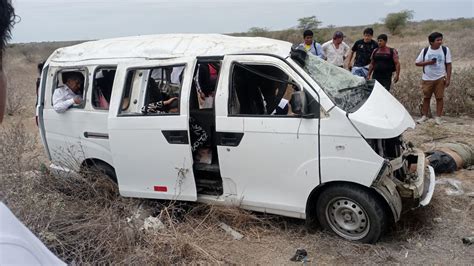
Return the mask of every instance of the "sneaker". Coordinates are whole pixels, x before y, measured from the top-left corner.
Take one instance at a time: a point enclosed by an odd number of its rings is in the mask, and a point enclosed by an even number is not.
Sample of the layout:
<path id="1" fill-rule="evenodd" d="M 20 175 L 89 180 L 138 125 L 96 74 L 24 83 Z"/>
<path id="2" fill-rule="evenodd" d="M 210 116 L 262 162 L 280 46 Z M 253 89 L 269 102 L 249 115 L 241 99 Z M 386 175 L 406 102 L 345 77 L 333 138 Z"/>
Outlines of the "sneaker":
<path id="1" fill-rule="evenodd" d="M 442 122 L 440 117 L 435 117 L 435 122 L 437 125 L 441 125 L 442 123 Z"/>
<path id="2" fill-rule="evenodd" d="M 416 120 L 416 122 L 420 124 L 421 123 L 425 122 L 428 118 L 427 117 L 423 115 L 420 119 Z"/>

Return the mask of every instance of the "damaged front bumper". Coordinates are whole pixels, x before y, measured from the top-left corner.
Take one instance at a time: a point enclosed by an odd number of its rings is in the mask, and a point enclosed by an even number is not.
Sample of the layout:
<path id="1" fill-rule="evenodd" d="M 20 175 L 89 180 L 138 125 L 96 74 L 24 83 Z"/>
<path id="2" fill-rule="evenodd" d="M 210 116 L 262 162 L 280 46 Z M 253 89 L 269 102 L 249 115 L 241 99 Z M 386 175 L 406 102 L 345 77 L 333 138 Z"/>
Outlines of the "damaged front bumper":
<path id="1" fill-rule="evenodd" d="M 399 220 L 402 209 L 410 209 L 428 205 L 432 198 L 435 187 L 435 176 L 434 169 L 426 163 L 425 156 L 421 150 L 413 149 L 390 161 L 385 161 L 384 165 L 375 181 L 373 182 L 372 187 L 386 200 L 392 211 L 395 221 Z M 396 177 L 395 172 L 402 173 L 403 178 Z"/>

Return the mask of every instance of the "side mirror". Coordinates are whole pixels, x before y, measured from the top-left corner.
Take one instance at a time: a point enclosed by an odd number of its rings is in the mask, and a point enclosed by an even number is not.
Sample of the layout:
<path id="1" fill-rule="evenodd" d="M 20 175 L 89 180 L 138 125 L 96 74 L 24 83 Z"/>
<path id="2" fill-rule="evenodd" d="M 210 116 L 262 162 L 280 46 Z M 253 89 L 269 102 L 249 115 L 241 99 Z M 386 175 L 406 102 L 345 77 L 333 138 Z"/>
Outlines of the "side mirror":
<path id="1" fill-rule="evenodd" d="M 292 112 L 298 117 L 310 119 L 319 117 L 320 113 L 319 114 L 320 107 L 319 103 L 311 98 L 311 99 L 310 103 L 307 103 L 306 95 L 304 91 L 295 91 L 292 95 L 290 100 L 290 104 L 292 109 Z"/>
<path id="2" fill-rule="evenodd" d="M 292 112 L 297 115 L 303 115 L 304 113 L 304 92 L 302 91 L 296 91 L 294 92 L 293 92 L 290 100 L 290 104 L 292 109 Z"/>
<path id="3" fill-rule="evenodd" d="M 307 52 L 297 44 L 296 44 L 291 47 L 290 56 L 292 59 L 302 67 L 306 66 L 305 65 L 305 61 L 307 56 Z"/>

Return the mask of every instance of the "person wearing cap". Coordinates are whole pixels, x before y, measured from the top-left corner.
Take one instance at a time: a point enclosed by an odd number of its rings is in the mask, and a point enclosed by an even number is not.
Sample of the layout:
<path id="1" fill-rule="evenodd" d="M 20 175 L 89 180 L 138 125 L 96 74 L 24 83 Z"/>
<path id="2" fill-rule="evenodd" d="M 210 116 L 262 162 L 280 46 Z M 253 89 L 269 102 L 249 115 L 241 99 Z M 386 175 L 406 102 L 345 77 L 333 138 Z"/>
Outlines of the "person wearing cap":
<path id="1" fill-rule="evenodd" d="M 341 31 L 336 31 L 333 36 L 332 40 L 328 41 L 322 45 L 322 49 L 324 54 L 324 59 L 333 64 L 340 67 L 344 67 L 344 62 L 348 55 L 350 51 L 350 47 L 343 41 L 344 36 Z"/>
<path id="2" fill-rule="evenodd" d="M 313 40 L 314 33 L 310 30 L 305 30 L 303 34 L 304 41 L 298 47 L 298 48 L 303 49 L 307 52 L 319 57 L 323 59 L 324 55 L 321 44 L 320 44 Z"/>
<path id="3" fill-rule="evenodd" d="M 379 47 L 374 50 L 371 56 L 371 64 L 370 62 L 368 77 L 376 80 L 384 86 L 387 91 L 389 91 L 391 86 L 392 80 L 393 72 L 396 72 L 395 78 L 393 80 L 394 83 L 397 83 L 399 79 L 400 69 L 400 65 L 397 50 L 386 45 L 388 38 L 386 34 L 380 34 L 377 38 L 378 45 Z"/>

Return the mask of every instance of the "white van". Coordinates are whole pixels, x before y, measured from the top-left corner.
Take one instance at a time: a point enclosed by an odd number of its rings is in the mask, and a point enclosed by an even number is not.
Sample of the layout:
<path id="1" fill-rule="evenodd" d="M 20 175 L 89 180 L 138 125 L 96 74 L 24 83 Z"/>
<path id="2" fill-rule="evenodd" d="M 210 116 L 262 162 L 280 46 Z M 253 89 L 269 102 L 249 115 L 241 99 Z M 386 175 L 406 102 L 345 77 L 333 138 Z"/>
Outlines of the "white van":
<path id="1" fill-rule="evenodd" d="M 416 124 L 402 105 L 376 81 L 367 81 L 304 52 L 292 49 L 291 43 L 264 38 L 235 37 L 211 34 L 201 35 L 180 35 L 172 34 L 121 38 L 93 41 L 56 50 L 47 61 L 43 70 L 38 99 L 37 112 L 42 141 L 54 169 L 69 171 L 93 165 L 101 169 L 118 183 L 121 195 L 128 197 L 196 201 L 240 206 L 245 209 L 305 219 L 310 226 L 317 223 L 346 239 L 371 243 L 376 242 L 390 223 L 398 221 L 403 210 L 426 205 L 430 202 L 434 189 L 434 172 L 425 162 L 424 154 L 404 143 L 401 134 Z M 70 72 L 79 73 L 84 79 L 82 91 L 84 102 L 61 113 L 56 112 L 51 104 L 55 88 L 62 85 Z"/>

